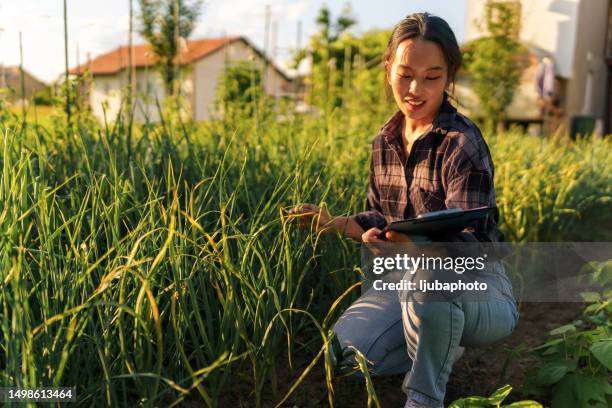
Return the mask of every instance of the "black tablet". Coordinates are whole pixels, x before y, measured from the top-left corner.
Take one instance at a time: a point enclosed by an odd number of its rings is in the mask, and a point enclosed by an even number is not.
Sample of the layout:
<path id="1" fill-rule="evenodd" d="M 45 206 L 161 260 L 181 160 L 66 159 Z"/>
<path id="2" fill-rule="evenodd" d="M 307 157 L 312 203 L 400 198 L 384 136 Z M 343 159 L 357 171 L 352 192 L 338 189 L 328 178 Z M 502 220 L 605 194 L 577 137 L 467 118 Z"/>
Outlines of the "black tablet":
<path id="1" fill-rule="evenodd" d="M 488 206 L 465 210 L 458 208 L 449 209 L 422 214 L 415 218 L 392 222 L 386 227 L 381 236 L 388 230 L 409 234 L 413 234 L 431 236 L 459 232 L 466 228 L 487 217 L 497 207 L 488 207 Z"/>

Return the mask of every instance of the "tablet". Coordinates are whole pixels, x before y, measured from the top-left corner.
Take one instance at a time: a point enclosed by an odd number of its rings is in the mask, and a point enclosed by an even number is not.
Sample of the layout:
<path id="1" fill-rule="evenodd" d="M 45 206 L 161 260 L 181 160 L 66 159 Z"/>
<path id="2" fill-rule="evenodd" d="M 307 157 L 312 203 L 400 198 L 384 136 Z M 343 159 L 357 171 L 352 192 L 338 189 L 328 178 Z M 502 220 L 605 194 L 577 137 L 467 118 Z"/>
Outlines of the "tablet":
<path id="1" fill-rule="evenodd" d="M 464 210 L 460 208 L 456 208 L 426 213 L 422 214 L 415 218 L 392 222 L 386 227 L 381 236 L 388 230 L 409 234 L 414 234 L 430 236 L 459 232 L 466 228 L 487 217 L 497 207 L 490 207 L 486 206 L 472 209 Z"/>

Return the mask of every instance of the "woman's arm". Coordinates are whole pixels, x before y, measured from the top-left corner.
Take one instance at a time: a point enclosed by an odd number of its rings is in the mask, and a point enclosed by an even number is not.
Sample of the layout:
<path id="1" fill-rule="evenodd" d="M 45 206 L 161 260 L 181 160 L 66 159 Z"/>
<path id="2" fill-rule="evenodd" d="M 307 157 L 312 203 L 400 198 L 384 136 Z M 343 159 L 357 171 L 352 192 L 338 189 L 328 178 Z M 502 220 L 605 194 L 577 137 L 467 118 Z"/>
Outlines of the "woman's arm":
<path id="1" fill-rule="evenodd" d="M 361 242 L 364 231 L 360 224 L 355 221 L 354 216 L 340 216 L 338 217 L 334 217 L 333 222 L 334 229 L 342 235 L 348 238 Z"/>
<path id="2" fill-rule="evenodd" d="M 288 214 L 290 218 L 298 218 L 300 223 L 299 226 L 303 229 L 309 229 L 314 227 L 316 233 L 326 234 L 336 232 L 346 237 L 359 241 L 361 241 L 361 237 L 364 231 L 360 224 L 356 222 L 353 216 L 340 216 L 334 217 L 325 209 L 313 204 L 302 204 L 294 207 L 290 210 Z"/>
<path id="3" fill-rule="evenodd" d="M 367 210 L 350 216 L 341 216 L 335 217 L 330 215 L 327 211 L 312 204 L 304 204 L 294 207 L 289 213 L 293 216 L 300 216 L 301 224 L 301 228 L 310 228 L 313 216 L 317 216 L 317 231 L 323 233 L 337 232 L 346 237 L 361 242 L 363 241 L 364 232 L 369 231 L 372 233 L 368 235 L 368 240 L 374 239 L 370 235 L 375 235 L 386 226 L 387 222 L 382 213 L 379 193 L 376 184 L 374 169 L 374 160 L 372 156 L 370 163 L 369 178 L 367 197 Z M 372 144 L 376 143 L 376 139 Z M 374 229 L 377 231 L 370 231 Z"/>

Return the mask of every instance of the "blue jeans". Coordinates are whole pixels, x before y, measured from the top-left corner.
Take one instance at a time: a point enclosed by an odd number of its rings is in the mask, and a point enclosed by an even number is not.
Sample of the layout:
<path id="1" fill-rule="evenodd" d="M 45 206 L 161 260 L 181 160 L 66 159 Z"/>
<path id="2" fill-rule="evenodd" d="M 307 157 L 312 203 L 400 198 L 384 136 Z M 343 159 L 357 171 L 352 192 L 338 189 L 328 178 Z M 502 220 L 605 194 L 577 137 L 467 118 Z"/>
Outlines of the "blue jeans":
<path id="1" fill-rule="evenodd" d="M 370 371 L 372 375 L 406 374 L 402 388 L 409 398 L 431 406 L 442 406 L 448 381 L 459 346 L 475 347 L 493 343 L 509 335 L 514 329 L 518 320 L 518 314 L 511 287 L 501 264 L 495 263 L 482 281 L 487 281 L 492 295 L 485 301 L 468 301 L 461 295 L 448 302 L 438 301 L 423 302 L 400 300 L 399 292 L 381 291 L 370 288 L 345 311 L 335 324 L 333 329 L 343 347 L 351 345 L 360 350 L 372 364 Z"/>

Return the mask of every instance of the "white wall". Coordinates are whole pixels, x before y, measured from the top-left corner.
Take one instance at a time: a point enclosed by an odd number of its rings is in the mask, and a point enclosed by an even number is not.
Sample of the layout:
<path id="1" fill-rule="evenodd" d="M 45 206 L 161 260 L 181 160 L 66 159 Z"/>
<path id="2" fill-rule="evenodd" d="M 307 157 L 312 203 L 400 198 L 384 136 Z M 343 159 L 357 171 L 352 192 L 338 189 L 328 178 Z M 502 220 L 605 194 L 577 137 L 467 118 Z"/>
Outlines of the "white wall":
<path id="1" fill-rule="evenodd" d="M 157 97 L 161 104 L 165 97 L 165 92 L 163 82 L 160 76 L 152 66 L 145 69 L 138 69 L 136 72 L 136 81 L 135 116 L 136 120 L 143 122 L 150 121 L 155 122 L 159 120 L 159 114 L 156 101 Z"/>
<path id="2" fill-rule="evenodd" d="M 219 80 L 224 71 L 226 61 L 231 62 L 254 59 L 263 65 L 263 59 L 242 41 L 237 41 L 230 44 L 226 47 L 197 61 L 193 65 L 193 112 L 195 120 L 204 120 L 210 118 L 214 113 L 214 104 Z M 288 82 L 270 65 L 268 65 L 268 76 L 265 85 L 265 90 L 267 94 L 278 96 L 283 93 L 284 89 L 288 86 Z"/>
<path id="3" fill-rule="evenodd" d="M 121 82 L 119 77 L 115 75 L 106 75 L 104 76 L 96 76 L 93 81 L 90 93 L 90 104 L 94 115 L 102 122 L 105 120 L 109 122 L 114 121 L 119 112 L 121 100 Z"/>
<path id="4" fill-rule="evenodd" d="M 159 111 L 156 98 L 162 108 L 165 97 L 164 85 L 160 74 L 152 67 L 137 69 L 135 77 L 135 92 L 134 96 L 135 108 L 135 120 L 142 122 L 150 121 L 155 122 L 159 121 Z M 104 106 L 106 106 L 106 120 L 110 122 L 115 120 L 121 106 L 122 94 L 125 90 L 128 83 L 126 70 L 113 75 L 94 76 L 90 97 L 90 105 L 95 116 L 102 122 L 104 121 Z M 185 69 L 182 73 L 182 86 L 181 91 L 187 100 L 191 103 L 193 87 L 190 69 Z"/>
<path id="5" fill-rule="evenodd" d="M 578 13 L 579 4 L 581 0 L 521 0 L 521 40 L 541 48 L 554 56 L 557 74 L 566 78 L 571 77 L 574 63 L 576 42 Z M 486 0 L 467 0 L 465 37 L 467 41 L 477 38 L 483 35 L 474 23 L 474 19 L 481 20 L 483 16 Z"/>
<path id="6" fill-rule="evenodd" d="M 568 85 L 567 94 L 567 111 L 571 114 L 575 114 L 592 116 L 601 120 L 603 125 L 607 92 L 606 88 L 607 70 L 604 54 L 607 25 L 607 18 L 608 0 L 582 0 L 577 25 L 577 31 L 572 79 Z"/>
<path id="7" fill-rule="evenodd" d="M 209 118 L 214 111 L 213 104 L 215 100 L 219 73 L 223 71 L 224 63 L 224 52 L 216 52 L 193 63 L 192 79 L 194 86 L 193 103 L 192 108 L 195 120 L 204 120 Z"/>

